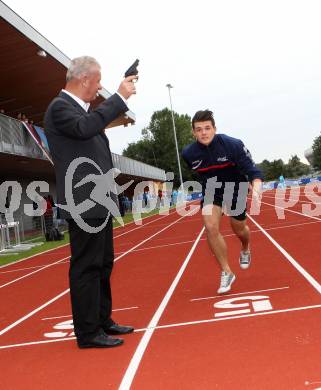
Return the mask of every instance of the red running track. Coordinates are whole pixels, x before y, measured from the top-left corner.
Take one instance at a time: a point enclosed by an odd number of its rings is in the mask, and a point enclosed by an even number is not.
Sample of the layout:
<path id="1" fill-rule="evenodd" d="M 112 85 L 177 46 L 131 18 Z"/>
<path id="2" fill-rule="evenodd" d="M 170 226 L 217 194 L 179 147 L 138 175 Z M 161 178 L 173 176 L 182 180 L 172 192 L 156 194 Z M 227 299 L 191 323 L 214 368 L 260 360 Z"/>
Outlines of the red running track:
<path id="1" fill-rule="evenodd" d="M 116 263 L 113 274 L 114 317 L 118 322 L 132 324 L 136 329 L 135 334 L 124 336 L 125 342 L 122 347 L 104 350 L 79 350 L 76 346 L 72 331 L 67 278 L 69 248 L 64 247 L 10 266 L 0 268 L 0 292 L 1 304 L 0 329 L 1 389 L 209 389 L 321 389 L 321 341 L 320 322 L 321 316 L 320 221 L 302 214 L 302 204 L 310 201 L 302 191 L 299 203 L 285 211 L 285 219 L 278 219 L 274 206 L 274 191 L 264 194 L 261 215 L 249 217 L 249 222 L 252 232 L 252 246 L 253 266 L 247 271 L 240 270 L 238 265 L 239 243 L 231 231 L 227 218 L 223 218 L 222 230 L 228 244 L 230 261 L 237 278 L 230 293 L 223 296 L 217 296 L 219 270 L 207 247 L 200 214 L 182 217 L 173 212 L 168 216 L 157 216 L 147 219 L 139 229 L 134 225 L 115 230 Z"/>

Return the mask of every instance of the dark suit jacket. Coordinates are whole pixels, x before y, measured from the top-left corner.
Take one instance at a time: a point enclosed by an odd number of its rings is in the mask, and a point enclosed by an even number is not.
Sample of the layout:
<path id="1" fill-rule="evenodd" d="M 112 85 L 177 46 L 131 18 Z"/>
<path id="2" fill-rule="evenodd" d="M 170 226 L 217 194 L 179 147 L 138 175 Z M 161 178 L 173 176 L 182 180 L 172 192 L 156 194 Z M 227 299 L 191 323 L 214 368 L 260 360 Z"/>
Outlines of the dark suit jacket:
<path id="1" fill-rule="evenodd" d="M 50 151 L 54 162 L 56 177 L 57 203 L 66 205 L 66 197 L 65 176 L 70 163 L 75 159 L 81 157 L 89 158 L 97 164 L 104 174 L 113 167 L 111 155 L 109 147 L 109 142 L 103 130 L 115 119 L 121 114 L 126 112 L 128 108 L 121 98 L 116 93 L 107 99 L 94 110 L 87 113 L 77 102 L 64 92 L 60 92 L 59 96 L 53 99 L 48 108 L 45 115 L 45 133 L 47 137 Z M 76 169 L 73 181 L 73 196 L 76 205 L 85 200 L 90 198 L 90 194 L 95 185 L 91 183 L 86 184 L 78 188 L 74 188 L 74 185 L 89 174 L 100 174 L 99 170 L 92 164 L 88 163 L 83 163 Z M 81 218 L 106 218 L 108 211 L 105 207 L 96 204 L 96 206 L 81 214 Z M 63 219 L 71 218 L 69 213 L 62 209 L 60 214 Z"/>

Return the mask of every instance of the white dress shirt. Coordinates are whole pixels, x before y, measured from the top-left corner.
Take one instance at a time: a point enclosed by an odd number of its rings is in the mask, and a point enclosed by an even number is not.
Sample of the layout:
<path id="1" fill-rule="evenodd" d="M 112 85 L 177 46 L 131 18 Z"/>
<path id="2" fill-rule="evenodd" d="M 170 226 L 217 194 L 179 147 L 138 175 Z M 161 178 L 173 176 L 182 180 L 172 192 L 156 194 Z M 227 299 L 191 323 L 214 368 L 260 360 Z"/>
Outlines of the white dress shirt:
<path id="1" fill-rule="evenodd" d="M 90 106 L 90 103 L 87 103 L 85 102 L 81 99 L 75 95 L 68 91 L 64 89 L 62 89 L 62 92 L 66 93 L 68 95 L 72 98 L 73 98 L 87 113 Z M 127 102 L 126 100 L 122 95 L 117 92 L 116 93 L 123 101 L 127 106 Z"/>
<path id="2" fill-rule="evenodd" d="M 66 93 L 68 95 L 72 98 L 73 98 L 87 113 L 90 106 L 90 103 L 87 103 L 85 102 L 81 99 L 75 95 L 68 91 L 64 89 L 62 89 L 62 92 Z"/>

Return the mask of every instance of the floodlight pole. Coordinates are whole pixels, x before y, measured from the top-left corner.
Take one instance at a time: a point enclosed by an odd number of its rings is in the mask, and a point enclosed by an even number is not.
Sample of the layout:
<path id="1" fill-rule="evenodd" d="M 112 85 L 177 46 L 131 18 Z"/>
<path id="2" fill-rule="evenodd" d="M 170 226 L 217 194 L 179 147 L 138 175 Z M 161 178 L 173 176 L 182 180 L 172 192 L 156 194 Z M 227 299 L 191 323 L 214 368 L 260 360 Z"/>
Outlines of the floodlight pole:
<path id="1" fill-rule="evenodd" d="M 178 146 L 177 140 L 175 123 L 172 105 L 172 102 L 170 89 L 174 87 L 170 84 L 167 84 L 166 87 L 168 88 L 170 103 L 171 112 L 173 129 L 175 142 L 177 157 L 178 166 L 180 179 L 181 187 L 183 194 L 184 192 L 183 181 L 179 155 Z"/>

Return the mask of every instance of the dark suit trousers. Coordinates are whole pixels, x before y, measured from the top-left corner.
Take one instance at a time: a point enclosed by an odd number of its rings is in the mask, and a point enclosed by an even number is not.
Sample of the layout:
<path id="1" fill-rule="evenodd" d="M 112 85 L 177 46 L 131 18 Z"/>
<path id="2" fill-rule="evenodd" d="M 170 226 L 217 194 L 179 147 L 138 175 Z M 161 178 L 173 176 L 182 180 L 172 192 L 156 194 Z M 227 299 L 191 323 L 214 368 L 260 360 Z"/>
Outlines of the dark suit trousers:
<path id="1" fill-rule="evenodd" d="M 71 255 L 69 274 L 71 301 L 75 334 L 77 338 L 80 342 L 85 340 L 97 334 L 102 328 L 112 324 L 111 316 L 112 304 L 112 299 L 110 283 L 110 278 L 113 266 L 114 257 L 113 240 L 112 218 L 109 218 L 108 222 L 104 229 L 97 233 L 89 233 L 84 231 L 72 220 L 68 220 L 70 237 Z M 86 221 L 89 225 L 97 227 L 101 225 L 104 221 L 103 219 L 87 219 Z"/>

